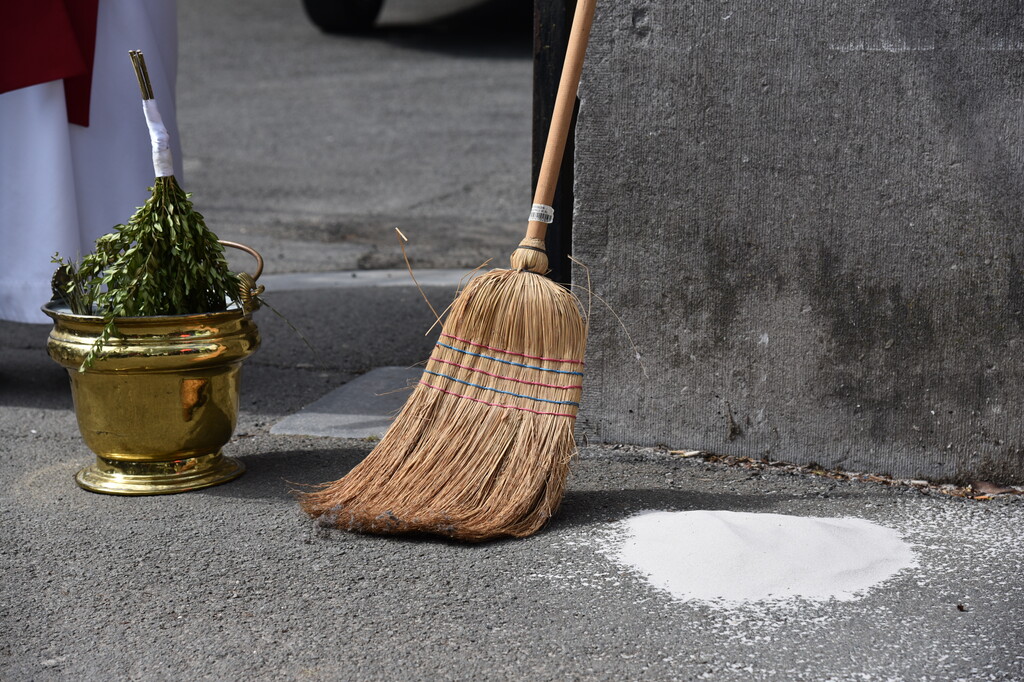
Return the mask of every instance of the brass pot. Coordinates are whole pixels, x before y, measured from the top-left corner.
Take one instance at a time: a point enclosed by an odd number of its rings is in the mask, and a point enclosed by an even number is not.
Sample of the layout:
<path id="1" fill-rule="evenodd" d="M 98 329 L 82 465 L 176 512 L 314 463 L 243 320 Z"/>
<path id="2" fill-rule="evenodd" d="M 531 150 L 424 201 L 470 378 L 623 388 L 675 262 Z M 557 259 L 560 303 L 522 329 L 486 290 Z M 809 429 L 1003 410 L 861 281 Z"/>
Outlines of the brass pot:
<path id="1" fill-rule="evenodd" d="M 111 338 L 88 369 L 78 371 L 104 326 L 101 316 L 74 315 L 62 302 L 51 302 L 42 309 L 54 322 L 47 344 L 49 355 L 68 370 L 79 429 L 86 444 L 96 455 L 96 462 L 78 472 L 75 482 L 88 491 L 120 495 L 147 495 L 184 492 L 227 482 L 243 474 L 244 466 L 220 451 L 233 435 L 239 407 L 239 378 L 242 361 L 257 349 L 261 340 L 251 314 L 256 306 L 255 280 L 263 266 L 258 254 L 246 248 L 257 257 L 259 267 L 255 276 L 242 275 L 248 295 L 243 295 L 243 307 L 215 313 L 189 315 L 118 318 L 116 324 L 121 336 Z"/>

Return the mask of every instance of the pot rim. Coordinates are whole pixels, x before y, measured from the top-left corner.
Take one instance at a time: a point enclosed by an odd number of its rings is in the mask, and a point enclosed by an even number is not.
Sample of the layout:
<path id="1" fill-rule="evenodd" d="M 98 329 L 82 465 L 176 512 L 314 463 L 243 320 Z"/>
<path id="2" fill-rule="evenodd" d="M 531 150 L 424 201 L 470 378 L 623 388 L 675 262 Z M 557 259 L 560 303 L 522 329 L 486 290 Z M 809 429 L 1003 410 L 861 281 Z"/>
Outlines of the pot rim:
<path id="1" fill-rule="evenodd" d="M 130 316 L 112 318 L 116 321 L 122 321 L 127 324 L 137 323 L 143 323 L 147 321 L 187 321 L 192 319 L 207 318 L 214 316 L 222 316 L 252 315 L 245 311 L 243 307 L 232 301 L 225 310 L 212 312 L 174 315 Z M 73 313 L 67 303 L 60 299 L 54 299 L 41 306 L 42 312 L 55 321 L 60 318 L 87 323 L 102 323 L 105 317 L 99 315 L 84 315 Z"/>

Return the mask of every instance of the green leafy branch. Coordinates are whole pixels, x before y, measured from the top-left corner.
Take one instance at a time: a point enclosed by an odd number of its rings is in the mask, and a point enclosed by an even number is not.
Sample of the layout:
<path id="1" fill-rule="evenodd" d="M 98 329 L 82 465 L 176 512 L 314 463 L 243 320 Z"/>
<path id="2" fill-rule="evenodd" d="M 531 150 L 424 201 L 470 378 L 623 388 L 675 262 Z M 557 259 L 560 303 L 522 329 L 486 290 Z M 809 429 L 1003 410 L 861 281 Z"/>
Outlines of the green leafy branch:
<path id="1" fill-rule="evenodd" d="M 99 238 L 94 251 L 77 264 L 55 255 L 53 261 L 58 267 L 53 280 L 54 296 L 65 301 L 74 314 L 103 316 L 104 329 L 87 356 L 83 368 L 90 366 L 110 338 L 117 335 L 116 319 L 122 317 L 199 314 L 226 310 L 229 299 L 239 304 L 239 276 L 229 271 L 222 246 L 173 176 L 155 178 L 151 196 L 126 224 L 116 226 L 112 232 Z"/>

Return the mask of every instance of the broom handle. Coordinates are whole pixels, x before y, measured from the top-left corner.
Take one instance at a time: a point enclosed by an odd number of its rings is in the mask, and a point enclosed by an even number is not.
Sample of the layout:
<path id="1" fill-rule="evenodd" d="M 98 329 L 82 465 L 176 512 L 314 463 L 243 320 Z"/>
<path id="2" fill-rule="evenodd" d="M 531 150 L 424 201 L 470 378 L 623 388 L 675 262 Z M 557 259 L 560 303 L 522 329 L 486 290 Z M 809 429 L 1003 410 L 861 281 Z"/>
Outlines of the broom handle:
<path id="1" fill-rule="evenodd" d="M 595 13 L 596 0 L 577 0 L 574 18 L 568 43 L 564 63 L 534 197 L 533 204 L 548 207 L 552 204 L 574 109 L 584 58 Z M 548 223 L 542 220 L 536 220 L 531 217 L 527 230 L 526 238 L 544 240 Z"/>

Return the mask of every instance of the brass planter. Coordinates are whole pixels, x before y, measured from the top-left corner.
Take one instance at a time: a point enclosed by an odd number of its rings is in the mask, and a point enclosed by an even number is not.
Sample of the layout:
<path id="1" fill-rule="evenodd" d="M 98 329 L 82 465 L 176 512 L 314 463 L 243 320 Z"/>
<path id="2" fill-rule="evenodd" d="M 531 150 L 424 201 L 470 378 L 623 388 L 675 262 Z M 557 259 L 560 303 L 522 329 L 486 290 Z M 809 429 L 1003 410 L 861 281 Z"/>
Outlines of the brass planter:
<path id="1" fill-rule="evenodd" d="M 243 473 L 244 465 L 220 452 L 234 432 L 239 406 L 239 378 L 242 361 L 257 349 L 261 340 L 252 316 L 252 298 L 244 309 L 194 315 L 118 318 L 117 327 L 122 336 L 111 339 L 89 369 L 78 370 L 103 327 L 102 317 L 72 314 L 61 302 L 50 302 L 42 310 L 55 321 L 48 340 L 48 354 L 68 370 L 79 428 L 86 445 L 97 455 L 96 462 L 76 474 L 77 485 L 89 491 L 119 495 L 148 495 L 184 492 L 230 481 Z"/>

